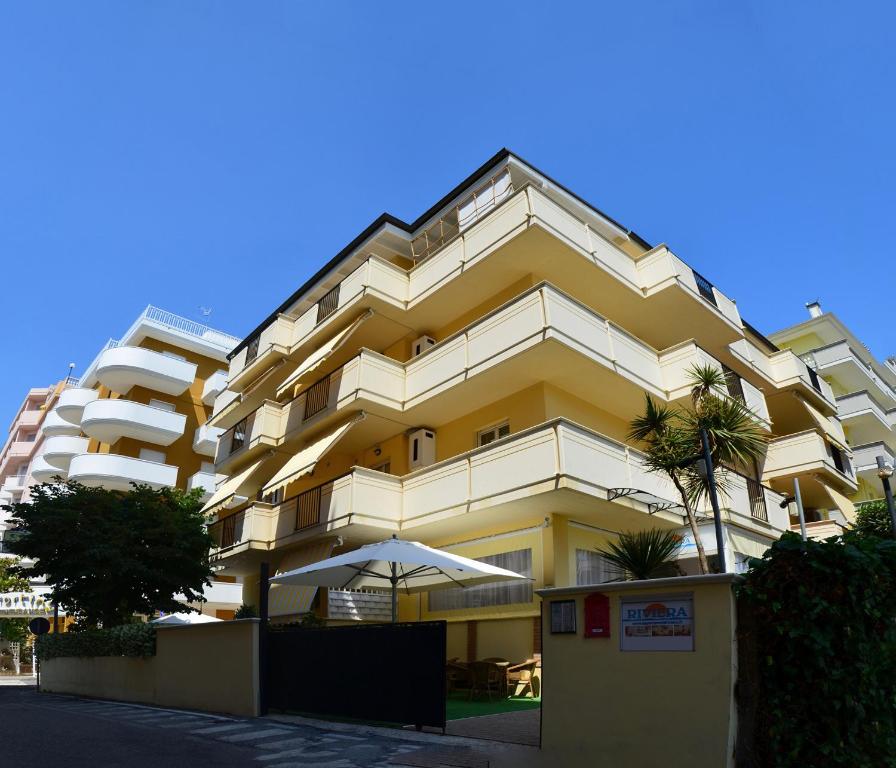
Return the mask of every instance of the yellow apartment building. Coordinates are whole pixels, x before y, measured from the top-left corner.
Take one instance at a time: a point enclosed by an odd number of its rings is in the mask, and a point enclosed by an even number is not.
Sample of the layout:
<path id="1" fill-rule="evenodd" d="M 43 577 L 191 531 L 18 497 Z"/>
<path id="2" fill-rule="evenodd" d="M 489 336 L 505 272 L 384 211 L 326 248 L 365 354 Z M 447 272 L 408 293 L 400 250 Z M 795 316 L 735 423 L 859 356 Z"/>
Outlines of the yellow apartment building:
<path id="1" fill-rule="evenodd" d="M 215 561 L 222 573 L 244 578 L 246 603 L 257 604 L 259 563 L 279 573 L 394 534 L 531 575 L 533 583 L 477 586 L 402 597 L 401 619 L 447 619 L 449 657 L 522 659 L 539 650 L 539 604 L 533 588 L 597 583 L 619 577 L 595 551 L 620 531 L 660 527 L 682 532 L 681 569 L 697 573 L 695 546 L 670 482 L 645 471 L 638 446 L 626 443 L 630 420 L 643 409 L 645 392 L 667 403 L 686 403 L 691 395 L 687 371 L 694 364 L 714 364 L 726 373 L 729 396 L 743 398 L 771 439 L 765 460 L 735 476 L 722 503 L 727 562 L 736 570 L 792 525 L 787 502 L 794 477 L 802 477 L 805 503 L 850 517 L 856 484 L 847 465 L 838 465 L 830 450 L 837 444 L 836 404 L 831 388 L 790 351 L 780 350 L 742 319 L 735 303 L 663 245 L 653 246 L 517 156 L 503 149 L 411 224 L 384 213 L 277 308 L 231 352 L 226 387 L 217 398 L 209 425 L 222 430 L 215 461 L 221 481 L 206 507 L 216 542 Z M 271 616 L 282 622 L 310 609 L 332 621 L 388 618 L 388 598 L 376 595 L 274 586 L 270 595 Z M 702 510 L 701 538 L 710 557 L 717 553 L 710 512 Z"/>
<path id="2" fill-rule="evenodd" d="M 47 482 L 58 476 L 93 486 L 129 491 L 132 483 L 144 483 L 153 487 L 204 488 L 208 499 L 215 485 L 214 455 L 219 431 L 206 424 L 213 402 L 224 383 L 227 355 L 240 340 L 235 337 L 149 305 L 120 339 L 110 339 L 77 381 L 64 388 L 39 429 L 43 438 L 42 453 L 32 461 L 31 476 L 38 482 Z M 241 601 L 241 586 L 231 577 L 225 576 L 206 591 L 203 611 L 228 618 Z"/>
<path id="3" fill-rule="evenodd" d="M 877 470 L 876 456 L 882 456 L 891 463 L 896 463 L 896 367 L 892 358 L 881 363 L 834 313 L 824 312 L 818 302 L 808 303 L 809 319 L 771 335 L 775 343 L 796 353 L 828 383 L 834 393 L 846 443 L 853 454 L 857 488 L 852 498 L 857 502 L 882 498 L 883 492 Z"/>

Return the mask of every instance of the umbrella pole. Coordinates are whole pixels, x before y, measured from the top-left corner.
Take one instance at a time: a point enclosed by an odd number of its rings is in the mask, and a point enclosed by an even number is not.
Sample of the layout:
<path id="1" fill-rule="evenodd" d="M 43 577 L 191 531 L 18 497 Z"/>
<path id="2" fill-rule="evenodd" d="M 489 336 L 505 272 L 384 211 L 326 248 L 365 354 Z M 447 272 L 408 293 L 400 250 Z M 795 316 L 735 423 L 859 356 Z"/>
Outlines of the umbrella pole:
<path id="1" fill-rule="evenodd" d="M 392 624 L 397 623 L 398 614 L 397 597 L 397 585 L 398 581 L 397 574 L 397 565 L 394 561 L 390 563 L 391 569 L 391 575 L 390 579 L 392 590 L 391 599 L 392 597 Z"/>

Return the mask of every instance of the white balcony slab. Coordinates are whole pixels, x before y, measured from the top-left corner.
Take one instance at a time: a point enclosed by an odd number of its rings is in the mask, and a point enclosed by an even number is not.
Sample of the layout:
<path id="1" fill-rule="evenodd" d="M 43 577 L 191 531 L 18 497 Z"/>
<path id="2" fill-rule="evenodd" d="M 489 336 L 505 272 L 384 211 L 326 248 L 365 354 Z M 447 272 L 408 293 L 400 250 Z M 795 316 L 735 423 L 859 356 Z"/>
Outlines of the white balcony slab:
<path id="1" fill-rule="evenodd" d="M 216 398 L 226 389 L 228 372 L 220 369 L 210 376 L 204 383 L 202 394 L 202 402 L 208 406 L 213 406 Z"/>
<path id="2" fill-rule="evenodd" d="M 41 431 L 44 436 L 48 437 L 60 435 L 77 436 L 81 431 L 79 426 L 68 421 L 60 416 L 56 408 L 48 413 L 41 426 Z"/>
<path id="3" fill-rule="evenodd" d="M 99 394 L 97 390 L 85 388 L 74 387 L 65 389 L 60 395 L 56 406 L 54 410 L 61 418 L 75 425 L 80 425 L 80 420 L 85 406 L 89 403 L 97 399 Z"/>
<path id="4" fill-rule="evenodd" d="M 45 442 L 42 457 L 49 465 L 67 471 L 73 458 L 79 454 L 88 452 L 89 438 L 61 435 L 48 438 Z"/>
<path id="5" fill-rule="evenodd" d="M 132 488 L 131 483 L 147 484 L 154 488 L 171 487 L 176 485 L 178 470 L 176 466 L 113 454 L 83 453 L 72 459 L 69 468 L 69 478 L 90 486 L 100 486 L 108 489 L 126 491 Z"/>
<path id="6" fill-rule="evenodd" d="M 193 446 L 194 450 L 199 454 L 211 457 L 215 456 L 219 439 L 225 430 L 219 427 L 213 427 L 206 424 L 202 424 L 196 428 L 194 433 Z"/>
<path id="7" fill-rule="evenodd" d="M 179 413 L 119 398 L 96 400 L 85 407 L 82 417 L 81 428 L 85 434 L 104 443 L 112 444 L 125 437 L 167 447 L 184 433 L 186 416 Z"/>
<path id="8" fill-rule="evenodd" d="M 101 383 L 116 393 L 125 394 L 134 386 L 141 386 L 154 391 L 172 395 L 180 395 L 193 383 L 196 372 L 196 365 L 150 349 L 123 346 L 109 348 L 100 355 L 96 367 L 96 376 Z"/>
<path id="9" fill-rule="evenodd" d="M 838 470 L 831 453 L 831 448 L 819 432 L 814 429 L 775 439 L 769 443 L 763 470 L 763 478 L 768 481 L 786 479 L 803 475 L 817 474 L 828 481 L 832 480 L 852 491 L 856 491 L 856 484 L 851 472 L 850 458 L 844 454 L 843 458 L 845 471 Z"/>
<path id="10" fill-rule="evenodd" d="M 38 456 L 32 462 L 30 469 L 30 473 L 34 481 L 38 483 L 51 482 L 55 476 L 65 477 L 67 473 L 63 470 L 48 463 L 42 456 Z"/>
<path id="11" fill-rule="evenodd" d="M 211 496 L 215 489 L 218 476 L 212 472 L 205 472 L 201 471 L 189 476 L 187 483 L 187 491 L 191 491 L 195 488 L 204 488 L 206 492 L 202 497 L 202 501 L 207 501 Z"/>

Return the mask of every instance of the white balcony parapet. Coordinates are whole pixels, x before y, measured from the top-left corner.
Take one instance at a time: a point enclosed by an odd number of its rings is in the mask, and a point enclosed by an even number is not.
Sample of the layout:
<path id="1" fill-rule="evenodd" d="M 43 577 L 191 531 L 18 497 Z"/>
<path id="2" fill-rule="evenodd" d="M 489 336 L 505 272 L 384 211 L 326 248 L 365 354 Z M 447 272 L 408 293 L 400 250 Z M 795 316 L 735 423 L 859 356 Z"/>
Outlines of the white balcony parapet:
<path id="1" fill-rule="evenodd" d="M 41 426 L 41 431 L 44 436 L 48 437 L 60 435 L 64 435 L 75 436 L 81 433 L 80 427 L 62 418 L 55 408 L 47 414 Z"/>
<path id="2" fill-rule="evenodd" d="M 73 457 L 88 451 L 89 439 L 81 437 L 61 435 L 48 438 L 44 444 L 43 459 L 50 465 L 67 472 Z"/>
<path id="3" fill-rule="evenodd" d="M 549 366 L 576 367 L 588 360 L 593 363 L 592 378 L 576 375 L 574 384 L 583 386 L 580 396 L 586 396 L 586 387 L 605 386 L 637 408 L 645 391 L 662 400 L 689 398 L 692 385 L 687 371 L 696 365 L 709 365 L 721 371 L 721 364 L 693 342 L 682 343 L 659 352 L 551 285 L 542 282 L 404 364 L 366 349 L 341 367 L 283 404 L 267 401 L 221 437 L 217 459 L 219 464 L 231 455 L 232 435 L 237 431 L 243 436 L 238 442 L 245 456 L 262 444 L 273 446 L 298 435 L 306 424 L 315 423 L 359 400 L 363 409 L 412 411 L 443 392 L 483 375 L 502 364 L 521 365 L 522 356 L 544 352 Z M 769 425 L 769 415 L 762 392 L 742 381 L 743 399 L 766 429 Z M 557 350 L 569 357 L 558 363 Z M 531 365 L 539 365 L 539 360 L 531 359 Z"/>
<path id="4" fill-rule="evenodd" d="M 853 462 L 856 474 L 864 477 L 874 483 L 879 483 L 877 461 L 877 457 L 881 456 L 892 465 L 896 465 L 896 452 L 885 443 L 881 441 L 862 445 L 853 446 Z"/>
<path id="5" fill-rule="evenodd" d="M 200 471 L 188 477 L 187 484 L 187 491 L 191 491 L 195 488 L 203 488 L 207 492 L 202 496 L 202 501 L 208 500 L 211 496 L 215 489 L 218 476 L 213 472 L 208 472 Z"/>
<path id="6" fill-rule="evenodd" d="M 97 453 L 83 453 L 72 458 L 69 468 L 69 479 L 78 481 L 87 486 L 100 486 L 108 489 L 127 491 L 132 489 L 131 483 L 147 484 L 154 488 L 171 487 L 175 486 L 177 481 L 178 467 L 122 455 Z"/>
<path id="7" fill-rule="evenodd" d="M 193 446 L 194 450 L 199 454 L 211 457 L 215 456 L 219 439 L 225 430 L 222 428 L 210 426 L 206 424 L 202 424 L 196 428 L 194 433 Z"/>
<path id="8" fill-rule="evenodd" d="M 104 351 L 97 360 L 96 375 L 98 380 L 114 392 L 125 395 L 133 386 L 142 386 L 151 390 L 171 395 L 180 395 L 193 383 L 196 372 L 195 364 L 161 353 L 140 347 L 112 347 Z"/>
<path id="9" fill-rule="evenodd" d="M 74 425 L 80 426 L 81 417 L 85 406 L 98 398 L 99 394 L 97 390 L 75 387 L 64 389 L 60 395 L 54 411 L 63 419 Z"/>
<path id="10" fill-rule="evenodd" d="M 227 381 L 227 371 L 223 370 L 218 370 L 207 379 L 204 384 L 201 398 L 203 403 L 208 406 L 212 406 L 220 393 L 226 389 Z"/>
<path id="11" fill-rule="evenodd" d="M 896 406 L 896 391 L 875 372 L 849 344 L 846 339 L 814 350 L 801 356 L 808 364 L 813 366 L 821 373 L 835 377 L 840 385 L 849 392 L 865 390 L 871 390 L 877 397 L 882 398 L 886 407 Z"/>
<path id="12" fill-rule="evenodd" d="M 768 480 L 790 477 L 819 472 L 855 490 L 856 486 L 849 457 L 845 453 L 830 445 L 819 432 L 814 429 L 774 439 L 769 443 L 762 476 Z"/>
<path id="13" fill-rule="evenodd" d="M 1 487 L 3 492 L 10 493 L 17 493 L 24 490 L 27 479 L 27 475 L 9 475 L 4 481 Z"/>
<path id="14" fill-rule="evenodd" d="M 573 211 L 530 184 L 524 184 L 487 211 L 482 217 L 434 250 L 408 271 L 375 256 L 370 256 L 320 298 L 295 318 L 280 314 L 231 358 L 230 380 L 236 389 L 247 383 L 267 365 L 257 360 L 273 361 L 305 344 L 333 320 L 374 301 L 409 311 L 471 267 L 491 255 L 517 235 L 534 226 L 551 233 L 589 263 L 615 278 L 630 289 L 632 301 L 661 294 L 669 288 L 677 288 L 724 324 L 733 338 L 741 332 L 741 319 L 734 303 L 663 246 L 636 260 L 608 240 L 584 210 Z"/>
<path id="15" fill-rule="evenodd" d="M 330 531 L 352 524 L 369 530 L 402 531 L 412 537 L 414 528 L 521 500 L 530 510 L 535 498 L 545 493 L 544 506 L 552 511 L 582 509 L 582 494 L 594 510 L 627 508 L 645 515 L 652 512 L 643 499 L 662 501 L 666 506 L 652 513 L 681 526 L 683 515 L 675 488 L 666 477 L 647 471 L 642 454 L 628 446 L 564 419 L 555 419 L 471 451 L 400 477 L 356 467 L 348 474 L 286 500 L 277 506 L 257 501 L 243 511 L 220 519 L 209 528 L 220 550 L 254 543 L 258 548 L 267 549 L 270 543 L 285 544 L 309 530 Z M 780 508 L 781 495 L 754 482 L 753 489 L 743 477 L 732 475 L 720 500 L 725 518 L 764 529 L 786 530 L 789 526 L 787 511 Z M 611 494 L 620 490 L 637 490 L 639 494 Z M 705 516 L 710 514 L 705 504 L 698 511 Z"/>
<path id="16" fill-rule="evenodd" d="M 125 437 L 164 446 L 170 445 L 183 434 L 185 427 L 186 415 L 153 406 L 118 398 L 96 400 L 86 406 L 82 414 L 81 428 L 85 434 L 104 443 L 112 444 Z"/>
<path id="17" fill-rule="evenodd" d="M 38 483 L 50 482 L 55 477 L 60 476 L 65 478 L 68 473 L 48 463 L 42 456 L 36 456 L 32 463 L 30 469 L 30 473 L 33 480 Z"/>

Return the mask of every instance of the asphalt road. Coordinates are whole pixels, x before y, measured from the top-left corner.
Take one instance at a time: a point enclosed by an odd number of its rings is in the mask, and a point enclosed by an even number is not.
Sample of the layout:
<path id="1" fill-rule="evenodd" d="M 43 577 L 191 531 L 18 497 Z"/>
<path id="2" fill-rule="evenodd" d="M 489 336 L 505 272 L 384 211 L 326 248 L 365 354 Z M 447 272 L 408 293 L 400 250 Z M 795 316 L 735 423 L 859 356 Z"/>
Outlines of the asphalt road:
<path id="1" fill-rule="evenodd" d="M 153 711 L 128 708 L 126 716 L 115 716 L 90 702 L 37 693 L 34 687 L 2 686 L 0 690 L 0 722 L 4 723 L 3 734 L 0 738 L 0 765 L 26 765 L 45 762 L 52 755 L 51 762 L 67 765 L 71 768 L 124 767 L 138 768 L 219 766 L 223 767 L 259 765 L 255 760 L 258 751 L 253 746 L 229 743 L 205 737 L 191 732 L 224 721 L 187 715 L 182 720 L 184 728 L 161 729 L 159 722 L 141 720 L 138 715 Z"/>

